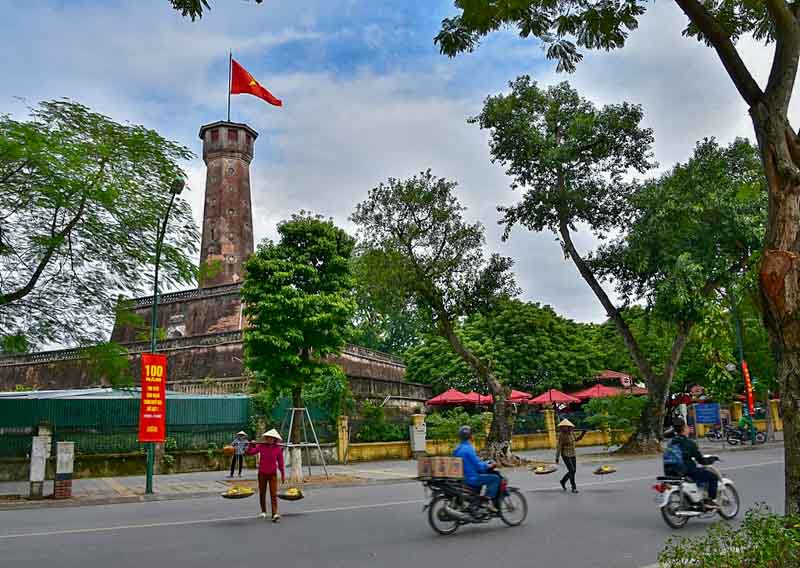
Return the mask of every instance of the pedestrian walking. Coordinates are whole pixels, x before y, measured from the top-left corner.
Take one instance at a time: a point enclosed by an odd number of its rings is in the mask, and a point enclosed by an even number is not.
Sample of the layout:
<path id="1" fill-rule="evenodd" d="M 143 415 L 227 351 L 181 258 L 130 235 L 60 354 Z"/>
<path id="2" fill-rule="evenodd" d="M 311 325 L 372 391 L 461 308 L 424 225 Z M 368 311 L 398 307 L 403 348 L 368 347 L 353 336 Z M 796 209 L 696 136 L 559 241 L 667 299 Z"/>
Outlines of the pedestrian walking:
<path id="1" fill-rule="evenodd" d="M 567 472 L 560 481 L 563 490 L 566 491 L 566 484 L 569 480 L 573 494 L 578 492 L 575 479 L 576 469 L 576 445 L 584 436 L 587 431 L 581 431 L 576 435 L 574 424 L 565 418 L 558 425 L 559 430 L 556 453 L 555 463 L 559 463 L 559 457 L 563 458 L 564 463 L 567 468 Z"/>
<path id="2" fill-rule="evenodd" d="M 272 521 L 277 523 L 280 519 L 278 508 L 277 492 L 278 486 L 277 475 L 280 471 L 281 483 L 285 482 L 285 474 L 283 450 L 279 443 L 282 439 L 280 435 L 274 428 L 263 434 L 263 442 L 251 442 L 247 447 L 246 454 L 259 456 L 258 473 L 259 501 L 261 509 L 260 518 L 266 518 L 266 491 L 269 489 L 271 503 Z"/>
<path id="3" fill-rule="evenodd" d="M 230 472 L 229 477 L 233 478 L 235 469 L 238 463 L 238 476 L 242 477 L 242 472 L 244 460 L 244 456 L 249 443 L 247 435 L 244 431 L 239 431 L 233 440 L 230 445 L 234 448 L 234 452 L 231 459 Z"/>

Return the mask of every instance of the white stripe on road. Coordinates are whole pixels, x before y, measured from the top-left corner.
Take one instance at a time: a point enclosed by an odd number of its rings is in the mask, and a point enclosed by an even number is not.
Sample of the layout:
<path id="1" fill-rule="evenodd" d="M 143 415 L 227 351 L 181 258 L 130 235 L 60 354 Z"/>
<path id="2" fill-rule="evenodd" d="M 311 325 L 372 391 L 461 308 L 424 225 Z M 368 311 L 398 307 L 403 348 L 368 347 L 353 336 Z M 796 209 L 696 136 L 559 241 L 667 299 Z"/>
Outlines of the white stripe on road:
<path id="1" fill-rule="evenodd" d="M 185 526 L 253 519 L 252 515 L 242 516 L 222 517 L 216 518 L 139 524 L 121 525 L 106 527 L 96 527 L 76 529 L 69 529 L 49 531 L 0 535 L 0 540 L 19 538 L 105 532 L 121 530 L 154 528 L 174 526 Z M 291 516 L 383 508 L 402 505 L 421 504 L 426 500 L 415 499 L 402 501 L 312 509 L 290 513 L 286 516 Z M 582 484 L 583 487 L 588 487 L 640 481 L 653 479 L 652 475 L 645 476 L 608 480 L 586 483 Z M 782 464 L 784 460 L 774 460 L 772 461 L 729 467 L 725 470 L 736 470 Z M 553 488 L 538 488 L 523 491 L 527 493 L 553 491 Z"/>
<path id="2" fill-rule="evenodd" d="M 96 527 L 77 529 L 69 529 L 29 533 L 10 534 L 0 535 L 0 539 L 8 539 L 28 537 L 46 536 L 103 532 L 132 529 L 153 528 L 176 526 L 207 524 L 239 520 L 256 519 L 253 515 L 192 520 L 123 525 L 104 527 Z M 387 507 L 411 504 L 420 504 L 426 502 L 422 500 L 407 500 L 382 503 L 314 509 L 294 512 L 283 516 L 296 516 L 300 515 L 333 512 L 339 512 Z"/>

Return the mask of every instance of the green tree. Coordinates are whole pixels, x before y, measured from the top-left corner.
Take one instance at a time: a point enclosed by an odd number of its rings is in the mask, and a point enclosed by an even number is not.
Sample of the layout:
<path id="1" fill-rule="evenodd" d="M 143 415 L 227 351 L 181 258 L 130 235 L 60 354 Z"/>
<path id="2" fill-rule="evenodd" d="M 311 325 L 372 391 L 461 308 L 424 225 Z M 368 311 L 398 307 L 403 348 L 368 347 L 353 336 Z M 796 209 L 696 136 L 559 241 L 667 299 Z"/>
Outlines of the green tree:
<path id="1" fill-rule="evenodd" d="M 492 312 L 472 314 L 464 322 L 457 325 L 457 332 L 468 349 L 487 362 L 495 373 L 511 388 L 538 392 L 553 388 L 562 389 L 580 385 L 601 369 L 603 353 L 593 339 L 593 326 L 574 322 L 556 314 L 551 307 L 508 298 L 499 302 Z M 405 356 L 408 378 L 413 381 L 432 385 L 438 391 L 454 388 L 470 390 L 482 389 L 483 385 L 472 369 L 458 356 L 441 336 L 429 335 L 423 343 L 406 351 Z"/>
<path id="2" fill-rule="evenodd" d="M 170 186 L 184 175 L 178 162 L 193 157 L 189 150 L 141 126 L 121 124 L 67 99 L 42 103 L 31 111 L 30 121 L 19 121 L 0 115 L 0 329 L 4 335 L 24 335 L 32 346 L 53 342 L 79 344 L 98 339 L 114 315 L 118 294 L 141 295 L 150 289 L 157 228 L 170 200 Z M 199 236 L 188 203 L 177 198 L 167 229 L 161 261 L 162 285 L 171 286 L 193 283 L 195 275 L 194 256 Z"/>
<path id="3" fill-rule="evenodd" d="M 413 298 L 400 294 L 386 294 L 381 284 L 370 278 L 370 274 L 383 270 L 383 255 L 366 253 L 353 258 L 352 267 L 356 283 L 356 299 L 357 305 L 353 341 L 362 346 L 398 356 L 402 356 L 408 348 L 418 344 L 422 338 L 424 325 L 415 307 Z"/>
<path id="4" fill-rule="evenodd" d="M 389 293 L 413 298 L 429 329 L 441 335 L 495 396 L 494 417 L 489 439 L 489 454 L 501 461 L 511 460 L 510 444 L 512 427 L 511 411 L 506 401 L 509 390 L 492 370 L 487 362 L 467 348 L 457 332 L 456 321 L 466 315 L 491 309 L 498 299 L 516 294 L 517 290 L 511 272 L 512 260 L 495 255 L 485 258 L 483 248 L 485 242 L 483 226 L 478 223 L 470 224 L 463 219 L 463 209 L 454 194 L 456 183 L 442 178 L 437 178 L 428 171 L 407 180 L 390 179 L 370 191 L 368 199 L 357 206 L 352 219 L 358 226 L 362 254 L 371 254 L 381 258 L 381 262 L 373 262 L 370 279 Z"/>
<path id="5" fill-rule="evenodd" d="M 793 284 L 800 278 L 800 263 L 795 261 L 800 251 L 800 221 L 796 213 L 800 208 L 800 136 L 789 120 L 788 114 L 800 58 L 800 3 L 794 0 L 674 0 L 690 21 L 682 33 L 714 49 L 721 63 L 747 107 L 754 129 L 766 178 L 769 204 L 759 281 L 765 323 L 770 335 L 781 391 L 785 431 L 786 513 L 800 513 L 800 343 L 800 288 Z M 647 0 L 567 0 L 559 2 L 548 0 L 523 0 L 516 2 L 498 2 L 491 0 L 456 0 L 458 15 L 444 20 L 435 41 L 448 56 L 475 49 L 482 37 L 509 26 L 517 29 L 523 38 L 532 37 L 544 43 L 548 57 L 557 61 L 559 70 L 573 71 L 582 57 L 579 48 L 612 50 L 624 46 L 629 33 L 638 26 L 638 18 L 646 12 Z M 775 45 L 770 73 L 763 88 L 758 83 L 737 49 L 737 42 L 742 36 Z"/>
<path id="6" fill-rule="evenodd" d="M 340 367 L 327 361 L 329 356 L 340 354 L 350 336 L 355 306 L 352 292 L 354 283 L 350 268 L 350 259 L 355 240 L 328 220 L 301 211 L 277 226 L 280 238 L 277 243 L 267 240 L 260 244 L 256 252 L 245 264 L 246 272 L 242 288 L 242 299 L 248 324 L 244 333 L 245 366 L 253 373 L 258 388 L 276 393 L 289 393 L 293 408 L 303 408 L 303 387 L 317 383 L 334 382 L 340 386 L 343 372 Z M 292 448 L 292 478 L 296 483 L 302 480 L 300 448 Z M 292 442 L 300 441 L 300 416 L 295 415 Z"/>
<path id="7" fill-rule="evenodd" d="M 679 164 L 658 179 L 637 186 L 628 199 L 630 209 L 623 219 L 625 234 L 600 248 L 590 264 L 598 275 L 609 280 L 614 278 L 618 295 L 628 302 L 644 300 L 657 318 L 674 326 L 675 340 L 667 362 L 662 366 L 643 357 L 643 362 L 634 360 L 645 378 L 647 368 L 653 374 L 646 382 L 651 395 L 632 445 L 641 442 L 661 431 L 664 403 L 686 342 L 695 324 L 703 320 L 708 309 L 746 274 L 747 270 L 757 259 L 757 251 L 762 243 L 764 210 L 766 206 L 757 150 L 745 140 L 740 139 L 723 148 L 712 139 L 697 143 L 693 157 L 685 164 Z"/>
<path id="8" fill-rule="evenodd" d="M 666 401 L 672 381 L 691 330 L 709 296 L 742 268 L 760 242 L 758 216 L 763 213 L 763 202 L 749 197 L 760 186 L 756 153 L 746 141 L 739 141 L 724 151 L 711 140 L 698 145 L 694 158 L 684 167 L 678 167 L 653 183 L 624 183 L 623 176 L 631 171 L 645 172 L 650 166 L 651 131 L 640 128 L 641 108 L 626 104 L 597 108 L 564 83 L 543 91 L 526 76 L 511 83 L 511 94 L 488 97 L 482 113 L 473 120 L 491 131 L 490 147 L 493 159 L 504 164 L 516 187 L 526 190 L 520 204 L 501 208 L 507 232 L 517 223 L 537 232 L 548 228 L 560 237 L 563 248 L 612 320 L 650 394 L 638 430 L 623 449 L 627 451 L 651 451 L 659 448 Z M 657 362 L 648 358 L 625 318 L 600 284 L 603 279 L 614 282 L 619 295 L 628 303 L 645 300 L 659 318 L 674 325 L 668 357 Z M 575 247 L 571 235 L 578 224 L 586 225 L 601 241 L 612 231 L 623 235 L 587 259 Z M 709 232 L 710 225 L 723 230 Z"/>

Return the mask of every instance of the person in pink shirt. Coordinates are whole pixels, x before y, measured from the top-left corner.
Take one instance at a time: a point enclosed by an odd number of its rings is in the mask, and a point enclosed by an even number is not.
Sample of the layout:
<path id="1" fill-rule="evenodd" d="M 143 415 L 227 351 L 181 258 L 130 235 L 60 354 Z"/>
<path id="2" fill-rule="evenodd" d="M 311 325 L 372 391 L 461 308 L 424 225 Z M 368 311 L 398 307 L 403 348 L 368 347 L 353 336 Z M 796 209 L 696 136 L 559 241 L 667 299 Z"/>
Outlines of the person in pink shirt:
<path id="1" fill-rule="evenodd" d="M 285 474 L 283 452 L 282 447 L 278 444 L 282 439 L 280 435 L 274 428 L 263 434 L 264 442 L 250 442 L 245 453 L 249 455 L 259 455 L 258 476 L 259 495 L 261 511 L 259 518 L 266 518 L 266 491 L 269 487 L 271 501 L 272 521 L 277 522 L 281 519 L 278 511 L 277 492 L 278 485 L 276 473 L 280 472 L 281 483 L 285 482 Z"/>

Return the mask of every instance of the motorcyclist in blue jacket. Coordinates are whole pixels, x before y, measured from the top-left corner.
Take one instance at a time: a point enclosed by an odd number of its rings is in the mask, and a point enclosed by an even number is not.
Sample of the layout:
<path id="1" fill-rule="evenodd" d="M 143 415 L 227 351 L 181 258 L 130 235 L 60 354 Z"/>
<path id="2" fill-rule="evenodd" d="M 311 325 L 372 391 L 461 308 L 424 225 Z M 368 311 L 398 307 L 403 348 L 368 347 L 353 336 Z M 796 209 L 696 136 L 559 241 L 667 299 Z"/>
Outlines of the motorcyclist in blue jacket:
<path id="1" fill-rule="evenodd" d="M 489 510 L 496 511 L 496 501 L 500 483 L 500 476 L 488 473 L 495 468 L 495 464 L 480 460 L 471 441 L 473 436 L 471 426 L 465 425 L 459 429 L 459 437 L 461 442 L 454 451 L 453 455 L 462 459 L 464 479 L 465 484 L 479 491 L 482 486 L 486 486 L 486 495 L 490 500 Z"/>

